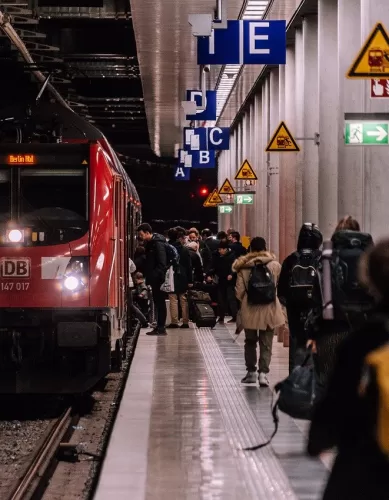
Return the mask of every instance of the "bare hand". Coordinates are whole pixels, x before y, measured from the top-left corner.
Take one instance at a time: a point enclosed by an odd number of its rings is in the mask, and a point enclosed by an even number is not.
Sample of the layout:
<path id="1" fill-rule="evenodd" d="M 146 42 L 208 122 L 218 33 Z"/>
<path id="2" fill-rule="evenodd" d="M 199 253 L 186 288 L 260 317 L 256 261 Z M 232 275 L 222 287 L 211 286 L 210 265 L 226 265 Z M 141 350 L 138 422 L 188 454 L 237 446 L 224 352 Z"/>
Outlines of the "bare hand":
<path id="1" fill-rule="evenodd" d="M 317 350 L 316 341 L 311 339 L 309 340 L 308 341 L 306 346 L 307 348 L 312 347 L 312 353 L 317 353 Z"/>
<path id="2" fill-rule="evenodd" d="M 193 284 L 188 284 L 189 289 L 190 288 L 193 288 Z"/>

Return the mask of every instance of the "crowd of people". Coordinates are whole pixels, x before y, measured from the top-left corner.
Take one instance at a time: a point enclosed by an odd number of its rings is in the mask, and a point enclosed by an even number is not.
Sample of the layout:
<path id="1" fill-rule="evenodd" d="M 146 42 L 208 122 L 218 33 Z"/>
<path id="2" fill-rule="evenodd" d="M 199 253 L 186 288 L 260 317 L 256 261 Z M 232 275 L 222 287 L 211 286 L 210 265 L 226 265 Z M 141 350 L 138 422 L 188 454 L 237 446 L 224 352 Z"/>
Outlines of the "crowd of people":
<path id="1" fill-rule="evenodd" d="M 200 284 L 208 285 L 217 309 L 219 322 L 224 324 L 226 316 L 231 316 L 229 323 L 236 323 L 236 334 L 245 331 L 244 353 L 247 372 L 241 383 L 267 387 L 275 328 L 287 324 L 290 335 L 289 364 L 290 373 L 300 365 L 308 351 L 312 352 L 317 390 L 307 451 L 314 456 L 333 447 L 338 447 L 338 454 L 324 496 L 325 500 L 336 499 L 348 500 L 371 497 L 377 500 L 387 498 L 388 480 L 389 426 L 381 414 L 380 438 L 387 446 L 385 453 L 377 440 L 378 431 L 373 424 L 377 418 L 377 407 L 389 420 L 389 384 L 383 384 L 384 389 L 366 390 L 374 379 L 366 369 L 366 359 L 375 367 L 381 358 L 375 352 L 380 348 L 388 350 L 385 368 L 378 372 L 386 374 L 389 364 L 389 317 L 386 308 L 389 302 L 389 239 L 374 246 L 370 235 L 362 232 L 358 222 L 349 215 L 340 220 L 332 237 L 330 254 L 322 251 L 323 237 L 316 223 L 306 223 L 301 227 L 295 251 L 280 264 L 261 236 L 252 238 L 248 250 L 241 244 L 239 232 L 231 229 L 213 236 L 210 230 L 172 228 L 163 236 L 155 233 L 147 222 L 138 227 L 139 246 L 134 257 L 134 284 L 137 288 L 136 297 L 144 297 L 148 286 L 155 306 L 157 324 L 147 335 L 166 335 L 166 296 L 163 286 L 167 278 L 167 269 L 172 268 L 173 284 L 168 294 L 171 320 L 167 328 L 189 328 L 188 292 Z M 142 326 L 147 323 L 147 309 L 140 310 Z M 330 300 L 325 304 L 326 288 L 330 287 Z M 325 276 L 325 261 L 329 266 L 329 276 Z M 367 392 L 369 397 L 360 396 Z"/>

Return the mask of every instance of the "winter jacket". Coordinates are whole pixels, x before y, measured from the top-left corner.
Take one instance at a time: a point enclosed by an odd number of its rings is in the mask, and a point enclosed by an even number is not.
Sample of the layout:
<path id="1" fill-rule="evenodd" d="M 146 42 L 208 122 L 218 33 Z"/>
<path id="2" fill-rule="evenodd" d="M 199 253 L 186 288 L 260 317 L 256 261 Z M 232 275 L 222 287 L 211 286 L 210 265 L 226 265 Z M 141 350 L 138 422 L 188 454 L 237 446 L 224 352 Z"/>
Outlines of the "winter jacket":
<path id="1" fill-rule="evenodd" d="M 291 279 L 291 273 L 293 269 L 298 262 L 299 258 L 298 254 L 299 250 L 289 255 L 283 262 L 278 284 L 278 288 L 277 290 L 279 299 L 283 305 L 288 306 L 287 302 L 287 298 L 289 294 L 289 291 Z M 321 250 L 312 250 L 313 256 L 318 265 L 321 255 Z M 300 313 L 298 311 L 298 316 Z"/>
<path id="2" fill-rule="evenodd" d="M 146 261 L 145 264 L 145 276 L 147 284 L 153 287 L 159 287 L 164 283 L 166 275 L 167 266 L 166 238 L 158 233 L 154 233 L 151 240 L 147 241 L 145 248 Z"/>
<path id="3" fill-rule="evenodd" d="M 246 249 L 242 244 L 243 243 L 236 241 L 238 242 L 231 243 L 229 246 L 236 258 L 238 258 L 242 256 L 247 254 L 247 250 Z"/>
<path id="4" fill-rule="evenodd" d="M 204 272 L 207 272 L 211 269 L 212 265 L 212 252 L 208 245 L 203 241 L 199 241 L 199 250 L 202 260 L 202 264 Z"/>
<path id="5" fill-rule="evenodd" d="M 170 241 L 169 243 L 176 248 L 179 256 L 179 263 L 180 273 L 174 273 L 174 292 L 177 294 L 181 294 L 186 293 L 188 289 L 188 285 L 193 283 L 192 272 L 192 264 L 190 255 L 188 249 L 183 246 L 180 242 L 176 241 Z"/>
<path id="6" fill-rule="evenodd" d="M 322 400 L 317 404 L 313 416 L 309 435 L 308 450 L 310 455 L 317 456 L 324 451 L 334 447 L 338 447 L 338 454 L 333 467 L 324 496 L 324 500 L 387 500 L 389 496 L 389 461 L 380 451 L 376 443 L 374 426 L 378 404 L 374 400 L 360 397 L 359 391 L 365 356 L 388 342 L 389 334 L 383 326 L 382 319 L 373 316 L 359 331 L 350 333 L 337 350 L 337 359 L 329 383 L 328 389 Z M 388 306 L 381 306 L 376 312 L 388 317 Z"/>
<path id="7" fill-rule="evenodd" d="M 265 251 L 263 252 L 253 252 L 241 257 L 234 262 L 233 269 L 237 274 L 237 278 L 235 290 L 237 299 L 241 302 L 241 322 L 244 329 L 261 330 L 273 329 L 284 324 L 285 320 L 280 303 L 277 297 L 273 303 L 260 305 L 249 305 L 247 298 L 247 293 L 248 283 L 252 268 L 258 263 L 266 264 L 273 277 L 275 285 L 277 285 L 278 280 L 281 269 L 281 265 L 275 259 L 274 254 Z"/>
<path id="8" fill-rule="evenodd" d="M 204 279 L 203 274 L 203 268 L 199 254 L 192 249 L 190 248 L 186 248 L 188 249 L 191 260 L 192 270 L 193 282 L 195 282 L 202 283 Z"/>
<path id="9" fill-rule="evenodd" d="M 235 260 L 235 256 L 230 249 L 225 255 L 220 255 L 219 253 L 215 253 L 214 255 L 212 272 L 217 276 L 219 281 L 219 285 L 230 286 L 235 286 L 235 276 L 232 270 L 232 266 Z M 228 275 L 233 275 L 233 280 L 227 280 Z"/>

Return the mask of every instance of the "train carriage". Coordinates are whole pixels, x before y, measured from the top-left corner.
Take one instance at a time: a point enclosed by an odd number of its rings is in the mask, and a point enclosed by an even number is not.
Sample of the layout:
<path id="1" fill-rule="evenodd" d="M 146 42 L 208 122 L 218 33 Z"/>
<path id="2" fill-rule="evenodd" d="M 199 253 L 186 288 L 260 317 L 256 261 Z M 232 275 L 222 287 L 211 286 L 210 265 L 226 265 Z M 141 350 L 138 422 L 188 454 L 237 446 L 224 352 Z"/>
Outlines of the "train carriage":
<path id="1" fill-rule="evenodd" d="M 128 259 L 133 249 L 135 227 L 140 221 L 140 202 L 136 191 L 113 150 L 101 133 L 74 113 L 60 107 L 55 107 L 56 130 L 61 130 L 55 137 L 56 143 L 42 142 L 47 135 L 34 133 L 34 140 L 20 143 L 0 141 L 0 393 L 80 393 L 90 388 L 109 372 L 114 362 L 120 366 L 122 344 L 128 329 L 127 301 L 128 285 Z M 53 121 L 53 105 L 43 105 L 36 110 L 33 117 L 39 129 Z"/>

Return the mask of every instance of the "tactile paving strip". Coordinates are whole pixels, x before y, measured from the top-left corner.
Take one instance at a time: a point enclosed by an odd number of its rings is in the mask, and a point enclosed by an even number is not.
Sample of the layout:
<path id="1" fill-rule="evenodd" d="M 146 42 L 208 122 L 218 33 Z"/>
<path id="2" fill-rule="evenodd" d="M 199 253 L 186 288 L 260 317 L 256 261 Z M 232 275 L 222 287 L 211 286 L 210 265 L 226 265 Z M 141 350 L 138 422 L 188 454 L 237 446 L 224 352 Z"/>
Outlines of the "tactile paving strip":
<path id="1" fill-rule="evenodd" d="M 208 374 L 218 401 L 228 437 L 236 457 L 238 466 L 253 497 L 262 500 L 298 500 L 280 464 L 270 447 L 266 447 L 254 452 L 244 452 L 242 448 L 254 445 L 258 443 L 265 442 L 267 438 L 255 417 L 231 372 L 212 333 L 209 328 L 195 328 L 196 337 L 203 356 Z"/>

